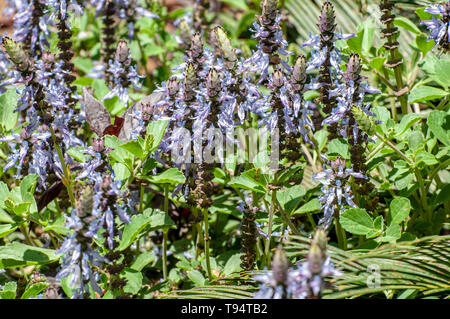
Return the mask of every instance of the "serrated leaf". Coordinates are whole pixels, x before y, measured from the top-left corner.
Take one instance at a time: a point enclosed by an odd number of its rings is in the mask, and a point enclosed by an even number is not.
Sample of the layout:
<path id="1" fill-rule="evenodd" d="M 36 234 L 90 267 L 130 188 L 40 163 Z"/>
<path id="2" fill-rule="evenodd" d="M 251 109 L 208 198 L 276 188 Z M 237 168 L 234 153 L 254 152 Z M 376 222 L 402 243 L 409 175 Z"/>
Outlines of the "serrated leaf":
<path id="1" fill-rule="evenodd" d="M 151 149 L 150 147 L 150 152 L 152 152 L 157 149 L 165 133 L 166 129 L 168 125 L 168 120 L 160 120 L 152 122 L 148 125 L 146 130 L 147 134 L 151 134 L 153 137 L 153 141 Z"/>
<path id="2" fill-rule="evenodd" d="M 121 278 L 126 279 L 127 282 L 123 288 L 125 293 L 136 294 L 138 293 L 142 286 L 142 284 L 143 276 L 141 272 L 130 268 L 124 268 L 121 273 L 120 276 Z"/>
<path id="3" fill-rule="evenodd" d="M 0 268 L 10 268 L 41 264 L 41 265 L 53 262 L 59 259 L 59 256 L 55 255 L 55 251 L 51 249 L 40 248 L 27 245 L 16 242 L 13 242 L 1 247 L 0 248 Z"/>
<path id="4" fill-rule="evenodd" d="M 384 220 L 382 216 L 378 216 L 373 222 L 373 230 L 369 231 L 366 235 L 366 238 L 369 239 L 379 236 L 382 232 L 384 228 Z"/>
<path id="5" fill-rule="evenodd" d="M 400 224 L 409 214 L 411 207 L 411 205 L 409 199 L 404 197 L 400 197 L 398 196 L 391 201 L 390 206 L 389 217 L 390 225 L 395 224 Z"/>
<path id="6" fill-rule="evenodd" d="M 340 215 L 339 220 L 343 228 L 347 231 L 353 234 L 360 235 L 367 235 L 370 231 L 374 229 L 373 222 L 372 218 L 368 215 L 365 209 L 357 208 L 351 208 L 346 210 Z"/>
<path id="7" fill-rule="evenodd" d="M 170 229 L 174 229 L 177 227 L 176 226 L 173 220 L 165 212 L 158 209 L 146 209 L 143 213 L 150 217 L 150 223 L 149 223 L 151 231 L 159 229 L 166 230 Z"/>
<path id="8" fill-rule="evenodd" d="M 334 139 L 328 144 L 328 148 L 327 153 L 330 156 L 339 156 L 345 159 L 349 159 L 349 146 L 346 140 L 342 138 L 337 138 L 339 139 Z"/>
<path id="9" fill-rule="evenodd" d="M 188 278 L 194 282 L 197 286 L 203 286 L 206 284 L 206 280 L 202 273 L 200 271 L 196 270 L 194 270 L 187 272 L 187 274 Z"/>
<path id="10" fill-rule="evenodd" d="M 296 210 L 292 215 L 298 215 L 310 212 L 312 212 L 320 210 L 321 206 L 321 205 L 319 202 L 317 197 L 313 198 Z"/>
<path id="11" fill-rule="evenodd" d="M 139 254 L 136 259 L 131 266 L 131 269 L 138 271 L 142 271 L 143 270 L 145 266 L 149 264 L 155 260 L 155 257 L 153 253 L 151 252 L 144 252 L 140 254 Z"/>
<path id="12" fill-rule="evenodd" d="M 408 102 L 410 103 L 414 103 L 427 101 L 439 99 L 444 97 L 448 95 L 449 93 L 441 89 L 429 86 L 423 85 L 421 86 L 415 87 L 410 93 L 408 97 Z"/>
<path id="13" fill-rule="evenodd" d="M 131 216 L 131 221 L 129 224 L 125 225 L 120 243 L 118 248 L 119 252 L 124 250 L 132 244 L 139 234 L 143 231 L 145 227 L 149 225 L 151 221 L 151 218 L 142 214 L 138 215 Z"/>
<path id="14" fill-rule="evenodd" d="M 421 114 L 411 113 L 404 116 L 399 124 L 395 127 L 396 135 L 397 136 L 399 136 L 406 132 L 406 131 L 423 118 Z"/>
<path id="15" fill-rule="evenodd" d="M 233 273 L 237 273 L 241 271 L 242 270 L 240 264 L 241 264 L 241 260 L 240 258 L 242 254 L 238 253 L 231 256 L 226 263 L 223 269 L 223 273 L 228 276 L 232 274 Z"/>
<path id="16" fill-rule="evenodd" d="M 263 187 L 250 177 L 244 175 L 240 175 L 232 178 L 228 185 L 236 188 L 245 189 L 251 190 L 260 193 L 264 193 L 266 192 L 264 187 Z"/>
<path id="17" fill-rule="evenodd" d="M 425 165 L 430 166 L 435 165 L 439 163 L 434 155 L 430 153 L 425 151 L 426 150 L 422 150 L 418 152 L 415 158 L 416 163 L 418 163 L 423 162 Z"/>
<path id="18" fill-rule="evenodd" d="M 443 111 L 435 110 L 430 113 L 427 119 L 427 124 L 434 136 L 439 139 L 439 141 L 448 146 L 450 146 L 450 116 Z"/>
<path id="19" fill-rule="evenodd" d="M 284 209 L 287 215 L 290 216 L 292 212 L 296 209 L 298 205 L 303 198 L 306 193 L 306 190 L 300 185 L 296 185 L 287 189 L 278 191 L 276 194 L 278 200 Z"/>
<path id="20" fill-rule="evenodd" d="M 386 232 L 384 236 L 380 238 L 377 239 L 377 241 L 384 242 L 394 242 L 401 237 L 401 229 L 399 225 L 397 224 L 391 224 L 386 230 Z"/>
<path id="21" fill-rule="evenodd" d="M 134 140 L 130 140 L 132 141 L 129 141 L 120 145 L 120 147 L 126 150 L 135 156 L 140 159 L 144 159 L 144 149 L 143 151 L 142 146 L 138 141 Z"/>
<path id="22" fill-rule="evenodd" d="M 176 168 L 171 168 L 161 173 L 155 175 L 145 176 L 144 178 L 149 181 L 156 184 L 180 184 L 184 183 L 186 178 L 183 173 Z"/>

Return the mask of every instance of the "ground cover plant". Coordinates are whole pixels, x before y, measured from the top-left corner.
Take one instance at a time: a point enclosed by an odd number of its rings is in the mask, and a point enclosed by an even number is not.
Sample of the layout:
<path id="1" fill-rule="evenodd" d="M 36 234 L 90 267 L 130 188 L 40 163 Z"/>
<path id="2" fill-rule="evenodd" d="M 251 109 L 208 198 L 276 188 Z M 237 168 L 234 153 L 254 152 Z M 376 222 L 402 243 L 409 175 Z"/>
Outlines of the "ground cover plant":
<path id="1" fill-rule="evenodd" d="M 450 1 L 343 0 L 339 1 L 301 0 L 154 1 L 148 0 L 12 0 L 3 2 L 0 75 L 0 299 L 55 298 L 240 298 L 307 299 L 330 298 L 448 298 L 450 289 L 449 234 L 450 194 L 450 91 Z"/>

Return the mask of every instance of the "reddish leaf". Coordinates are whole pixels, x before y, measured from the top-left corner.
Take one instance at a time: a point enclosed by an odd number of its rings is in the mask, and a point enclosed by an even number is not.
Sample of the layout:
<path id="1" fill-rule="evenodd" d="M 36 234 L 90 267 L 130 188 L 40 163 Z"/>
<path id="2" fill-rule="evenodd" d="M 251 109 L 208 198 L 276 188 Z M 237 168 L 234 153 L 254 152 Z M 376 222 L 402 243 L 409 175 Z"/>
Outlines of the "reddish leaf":
<path id="1" fill-rule="evenodd" d="M 114 124 L 108 126 L 103 132 L 103 136 L 106 135 L 114 135 L 118 137 L 122 129 L 124 122 L 124 118 L 123 118 L 116 116 L 115 115 L 115 119 Z"/>

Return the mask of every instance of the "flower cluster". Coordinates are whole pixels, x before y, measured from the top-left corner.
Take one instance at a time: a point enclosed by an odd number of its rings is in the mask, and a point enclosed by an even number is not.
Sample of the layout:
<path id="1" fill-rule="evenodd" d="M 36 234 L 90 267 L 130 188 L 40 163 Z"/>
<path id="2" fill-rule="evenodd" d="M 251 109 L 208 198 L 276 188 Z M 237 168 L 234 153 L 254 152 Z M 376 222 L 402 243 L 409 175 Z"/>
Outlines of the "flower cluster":
<path id="1" fill-rule="evenodd" d="M 321 189 L 323 193 L 323 195 L 319 197 L 319 202 L 322 203 L 322 209 L 324 214 L 323 218 L 318 223 L 323 224 L 326 230 L 331 224 L 333 216 L 338 216 L 344 209 L 345 204 L 357 209 L 357 205 L 352 200 L 353 196 L 351 193 L 351 188 L 348 182 L 349 178 L 353 177 L 361 179 L 367 179 L 367 177 L 360 172 L 356 172 L 351 168 L 346 167 L 346 163 L 344 159 L 338 158 L 332 162 L 324 156 L 321 156 L 327 161 L 328 169 L 324 163 L 323 171 L 313 176 L 312 179 L 318 181 L 323 185 Z"/>
<path id="2" fill-rule="evenodd" d="M 326 253 L 326 249 L 327 239 L 326 234 L 322 229 L 318 228 L 312 240 L 310 250 L 306 261 L 296 267 L 289 268 L 289 262 L 283 249 L 280 245 L 276 251 L 273 259 L 271 271 L 266 271 L 261 275 L 257 275 L 253 278 L 262 284 L 254 297 L 256 299 L 316 299 L 320 298 L 324 289 L 332 287 L 326 279 L 328 277 L 339 277 L 342 273 L 335 269 L 330 259 Z"/>
<path id="3" fill-rule="evenodd" d="M 94 195 L 92 189 L 87 187 L 82 194 L 78 205 L 71 216 L 67 217 L 67 227 L 73 230 L 73 234 L 68 236 L 57 253 L 63 255 L 63 261 L 61 269 L 55 278 L 60 279 L 70 276 L 70 285 L 73 289 L 73 294 L 72 298 L 84 298 L 85 294 L 89 294 L 89 285 L 97 293 L 102 294 L 102 290 L 97 283 L 99 276 L 93 269 L 93 267 L 100 267 L 104 263 L 110 262 L 105 257 L 101 256 L 97 250 L 93 248 L 93 239 L 97 234 L 99 227 L 98 219 L 93 214 L 95 204 Z"/>
<path id="4" fill-rule="evenodd" d="M 438 46 L 440 50 L 444 53 L 448 53 L 450 50 L 450 2 L 440 4 L 430 5 L 424 10 L 433 15 L 431 20 L 428 20 L 421 22 L 426 26 L 430 32 L 429 39 L 435 40 L 435 46 Z M 441 16 L 440 20 L 437 16 Z"/>

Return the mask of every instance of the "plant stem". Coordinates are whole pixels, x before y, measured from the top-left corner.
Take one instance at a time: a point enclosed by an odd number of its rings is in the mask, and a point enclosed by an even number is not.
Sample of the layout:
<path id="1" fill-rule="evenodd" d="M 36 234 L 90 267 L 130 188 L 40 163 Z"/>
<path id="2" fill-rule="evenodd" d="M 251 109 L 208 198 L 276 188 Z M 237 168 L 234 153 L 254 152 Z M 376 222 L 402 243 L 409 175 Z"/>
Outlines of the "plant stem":
<path id="1" fill-rule="evenodd" d="M 49 125 L 49 129 L 51 133 L 52 137 L 53 143 L 57 151 L 63 171 L 64 177 L 62 181 L 65 186 L 66 186 L 72 206 L 73 207 L 75 207 L 75 199 L 71 185 L 71 178 L 70 173 L 64 159 L 64 157 L 60 148 L 56 141 L 56 136 L 54 131 L 51 125 Z"/>
<path id="2" fill-rule="evenodd" d="M 338 245 L 340 249 L 345 250 L 347 249 L 347 241 L 345 232 L 340 223 L 338 217 L 336 217 L 335 220 L 335 227 L 338 240 Z"/>
<path id="3" fill-rule="evenodd" d="M 291 222 L 286 213 L 277 199 L 275 198 L 278 208 L 286 224 L 291 230 L 295 235 L 301 236 L 301 234 L 293 223 Z"/>
<path id="4" fill-rule="evenodd" d="M 205 244 L 205 254 L 207 270 L 209 280 L 212 281 L 212 275 L 210 263 L 209 248 L 210 248 L 209 241 L 210 243 L 209 232 L 209 223 L 208 212 L 208 208 L 204 208 L 204 228 L 205 232 L 204 236 L 206 237 L 204 238 Z"/>
<path id="5" fill-rule="evenodd" d="M 271 237 L 273 222 L 273 217 L 275 212 L 276 192 L 275 188 L 272 192 L 271 205 L 269 214 L 268 227 L 268 237 L 265 242 L 265 249 L 266 265 L 270 268 L 271 261 L 270 254 L 270 249 Z"/>
<path id="6" fill-rule="evenodd" d="M 164 228 L 163 233 L 163 277 L 165 281 L 167 278 L 167 248 L 168 234 L 168 230 Z M 168 202 L 169 184 L 164 184 L 164 210 L 166 215 L 168 215 Z"/>

